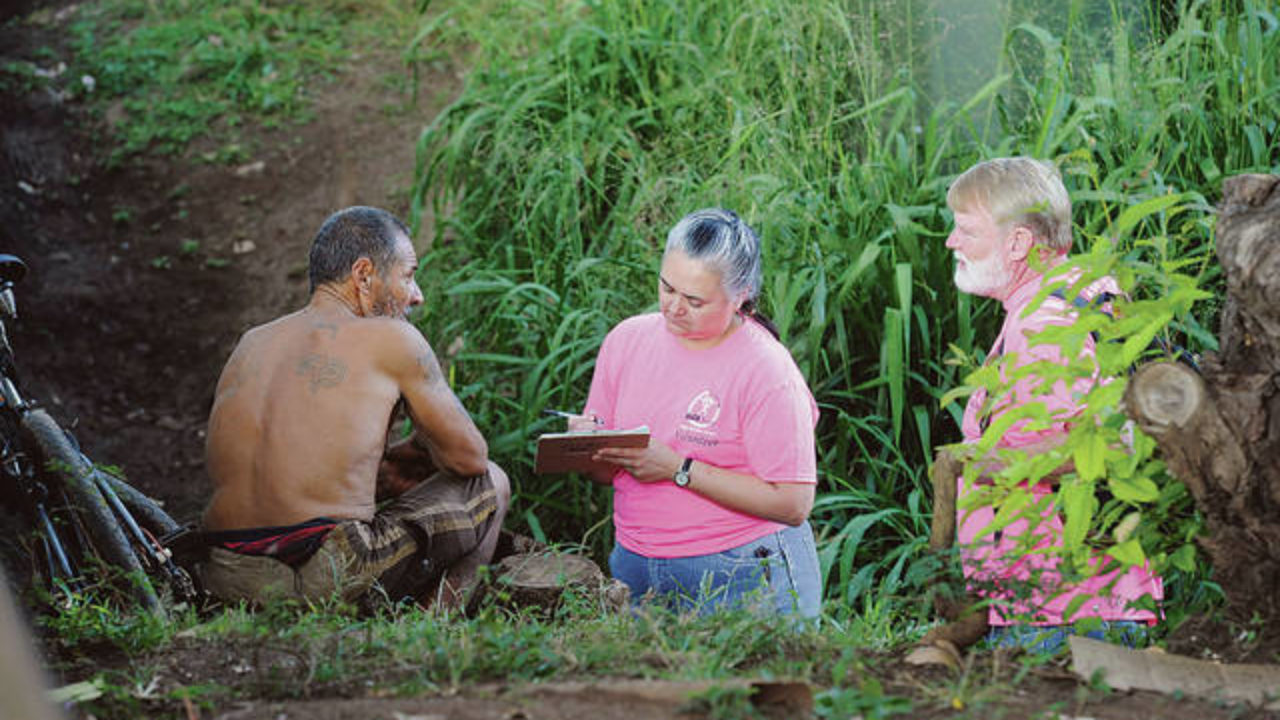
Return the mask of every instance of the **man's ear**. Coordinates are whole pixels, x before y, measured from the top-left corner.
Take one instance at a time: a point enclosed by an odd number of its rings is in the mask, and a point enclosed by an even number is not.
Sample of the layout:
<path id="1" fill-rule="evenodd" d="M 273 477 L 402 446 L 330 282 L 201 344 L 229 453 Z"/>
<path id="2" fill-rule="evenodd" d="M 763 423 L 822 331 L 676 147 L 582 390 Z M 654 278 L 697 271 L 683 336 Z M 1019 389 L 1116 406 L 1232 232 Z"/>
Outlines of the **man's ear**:
<path id="1" fill-rule="evenodd" d="M 351 276 L 357 291 L 366 291 L 371 289 L 373 278 L 375 271 L 372 261 L 366 257 L 361 257 L 352 265 Z"/>
<path id="2" fill-rule="evenodd" d="M 1008 256 L 1011 261 L 1026 262 L 1031 251 L 1036 244 L 1034 235 L 1029 228 L 1021 225 L 1014 227 L 1010 232 L 1007 242 Z"/>

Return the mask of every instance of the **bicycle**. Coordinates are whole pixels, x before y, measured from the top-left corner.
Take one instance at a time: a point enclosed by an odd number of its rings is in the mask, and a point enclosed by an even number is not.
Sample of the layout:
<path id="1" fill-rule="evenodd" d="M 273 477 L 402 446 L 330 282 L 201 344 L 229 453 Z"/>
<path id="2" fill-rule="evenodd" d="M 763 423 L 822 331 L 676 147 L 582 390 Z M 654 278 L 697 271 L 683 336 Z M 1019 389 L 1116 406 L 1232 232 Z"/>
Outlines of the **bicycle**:
<path id="1" fill-rule="evenodd" d="M 176 602 L 193 601 L 200 597 L 191 574 L 175 561 L 171 545 L 180 541 L 187 531 L 154 501 L 121 478 L 98 467 L 86 457 L 72 435 L 61 427 L 43 408 L 22 393 L 5 323 L 18 317 L 14 288 L 27 274 L 26 264 L 16 256 L 0 253 L 0 482 L 5 483 L 0 498 L 26 518 L 35 542 L 31 548 L 30 572 L 56 599 L 86 593 L 92 586 L 85 574 L 102 562 L 121 570 L 130 596 L 147 611 L 164 617 L 167 612 L 151 578 L 163 578 Z"/>

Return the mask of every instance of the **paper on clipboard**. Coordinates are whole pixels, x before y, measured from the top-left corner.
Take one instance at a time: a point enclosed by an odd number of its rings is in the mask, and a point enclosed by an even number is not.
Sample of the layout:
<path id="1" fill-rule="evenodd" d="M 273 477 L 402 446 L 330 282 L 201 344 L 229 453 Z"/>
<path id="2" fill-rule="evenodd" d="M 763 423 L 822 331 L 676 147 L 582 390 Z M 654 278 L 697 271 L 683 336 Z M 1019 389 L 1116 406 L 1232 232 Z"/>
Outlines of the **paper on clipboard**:
<path id="1" fill-rule="evenodd" d="M 627 430 L 597 430 L 543 434 L 538 437 L 534 471 L 538 474 L 550 474 L 568 472 L 590 473 L 594 470 L 609 469 L 609 464 L 591 461 L 592 455 L 598 450 L 604 448 L 643 448 L 649 444 L 650 432 L 646 425 Z"/>

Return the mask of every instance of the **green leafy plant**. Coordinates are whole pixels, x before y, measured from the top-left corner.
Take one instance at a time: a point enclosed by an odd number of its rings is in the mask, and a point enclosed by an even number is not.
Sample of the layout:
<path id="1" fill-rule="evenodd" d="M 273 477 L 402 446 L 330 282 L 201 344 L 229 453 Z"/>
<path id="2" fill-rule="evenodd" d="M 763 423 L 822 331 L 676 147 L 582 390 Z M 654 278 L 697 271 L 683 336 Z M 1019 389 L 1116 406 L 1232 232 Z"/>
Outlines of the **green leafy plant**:
<path id="1" fill-rule="evenodd" d="M 1075 323 L 1050 327 L 1031 338 L 1031 344 L 1049 343 L 1063 348 L 1064 364 L 1040 361 L 1015 367 L 1007 356 L 973 371 L 966 382 L 986 390 L 988 398 L 1005 398 L 1011 386 L 1024 378 L 1040 379 L 1030 402 L 997 416 L 973 447 L 955 446 L 955 452 L 980 457 L 996 452 L 1005 466 L 988 475 L 977 461 L 966 465 L 965 478 L 972 488 L 960 505 L 963 512 L 987 505 L 997 510 L 985 533 L 998 531 L 1020 520 L 1029 524 L 1022 553 L 1055 554 L 1064 561 L 1066 579 L 1091 577 L 1107 570 L 1147 565 L 1158 574 L 1181 573 L 1198 576 L 1195 542 L 1203 527 L 1184 484 L 1170 476 L 1156 454 L 1156 443 L 1126 419 L 1121 402 L 1130 371 L 1142 362 L 1177 360 L 1169 356 L 1152 357 L 1155 349 L 1177 346 L 1184 337 L 1169 337 L 1176 318 L 1190 318 L 1193 304 L 1209 297 L 1183 269 L 1197 265 L 1195 256 L 1171 258 L 1160 251 L 1170 246 L 1169 238 L 1134 238 L 1132 231 L 1152 220 L 1159 228 L 1188 227 L 1179 219 L 1204 209 L 1195 196 L 1170 194 L 1136 202 L 1119 213 L 1111 233 L 1094 239 L 1091 251 L 1049 273 L 1044 287 L 1033 303 L 1044 301 L 1052 292 L 1074 299 L 1079 290 L 1102 277 L 1115 277 L 1123 292 L 1106 312 L 1089 306 L 1080 309 Z M 1060 383 L 1079 389 L 1081 381 L 1090 387 L 1062 445 L 1033 454 L 998 448 L 1002 437 L 1016 424 L 1029 433 L 1063 421 L 1034 398 L 1047 396 Z M 1036 529 L 1044 522 L 1046 506 L 1062 517 L 1061 545 L 1050 548 L 1033 547 Z M 1052 492 L 1043 500 L 1031 490 L 1063 466 L 1071 468 L 1055 481 Z M 1078 594 L 1064 612 L 1068 618 L 1092 598 Z M 1096 355 L 1080 353 L 1086 342 L 1095 341 Z M 991 482 L 976 486 L 980 475 Z M 1073 282 L 1068 272 L 1080 273 Z"/>

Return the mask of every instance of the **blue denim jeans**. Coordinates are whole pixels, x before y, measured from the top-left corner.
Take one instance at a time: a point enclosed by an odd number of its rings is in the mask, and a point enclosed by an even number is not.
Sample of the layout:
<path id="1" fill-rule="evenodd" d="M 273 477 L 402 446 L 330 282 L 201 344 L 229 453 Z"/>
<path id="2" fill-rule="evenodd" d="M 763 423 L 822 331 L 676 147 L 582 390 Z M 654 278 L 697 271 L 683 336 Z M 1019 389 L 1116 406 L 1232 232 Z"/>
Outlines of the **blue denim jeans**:
<path id="1" fill-rule="evenodd" d="M 1129 620 L 1102 621 L 1099 628 L 1081 632 L 1071 625 L 1057 625 L 1043 626 L 1021 625 L 997 626 L 991 628 L 986 637 L 987 644 L 993 648 L 1007 648 L 1020 647 L 1033 652 L 1044 654 L 1055 654 L 1067 645 L 1068 636 L 1076 634 L 1098 640 L 1113 642 L 1132 648 L 1147 644 L 1149 627 L 1146 623 Z"/>
<path id="2" fill-rule="evenodd" d="M 633 604 L 652 592 L 653 599 L 676 611 L 704 614 L 729 608 L 762 608 L 770 612 L 812 618 L 818 615 L 821 602 L 821 579 L 814 538 L 809 522 L 786 528 L 735 548 L 712 554 L 678 558 L 648 558 L 616 544 L 609 560 L 611 575 L 629 585 Z"/>

